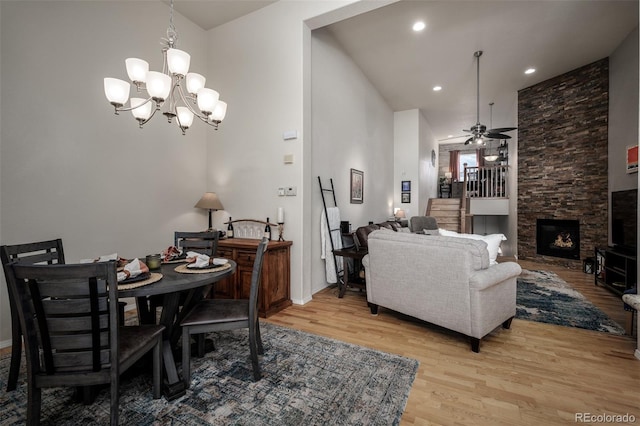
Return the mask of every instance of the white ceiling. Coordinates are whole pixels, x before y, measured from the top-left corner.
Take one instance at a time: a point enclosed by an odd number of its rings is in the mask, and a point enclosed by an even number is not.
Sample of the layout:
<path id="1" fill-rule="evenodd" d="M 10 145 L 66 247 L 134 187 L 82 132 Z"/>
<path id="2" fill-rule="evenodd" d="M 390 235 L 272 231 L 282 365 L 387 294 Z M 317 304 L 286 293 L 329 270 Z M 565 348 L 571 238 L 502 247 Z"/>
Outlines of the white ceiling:
<path id="1" fill-rule="evenodd" d="M 476 123 L 476 64 L 473 52 L 480 50 L 484 52 L 480 59 L 480 121 L 487 126 L 500 127 L 515 126 L 517 91 L 608 56 L 638 24 L 638 0 L 562 0 L 460 1 L 403 0 L 331 25 L 327 27 L 395 112 L 419 107 L 431 126 L 437 140 L 452 135 L 464 135 L 462 131 Z M 236 17 L 272 3 L 268 1 L 191 1 L 175 0 L 175 9 L 205 29 L 219 25 L 227 10 L 236 12 L 227 15 Z M 428 25 L 424 31 L 415 34 L 410 26 L 420 18 Z M 489 102 L 494 102 L 492 123 L 489 123 Z M 530 67 L 538 69 L 533 75 L 525 75 L 524 70 Z M 431 89 L 437 84 L 444 89 L 437 93 Z"/>

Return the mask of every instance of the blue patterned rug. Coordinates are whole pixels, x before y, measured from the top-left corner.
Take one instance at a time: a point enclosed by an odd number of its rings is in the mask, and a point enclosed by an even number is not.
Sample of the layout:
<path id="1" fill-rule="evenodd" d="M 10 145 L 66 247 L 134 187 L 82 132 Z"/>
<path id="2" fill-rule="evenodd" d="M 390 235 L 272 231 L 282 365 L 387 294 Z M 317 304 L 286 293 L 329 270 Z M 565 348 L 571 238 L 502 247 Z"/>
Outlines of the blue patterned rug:
<path id="1" fill-rule="evenodd" d="M 535 271 L 523 270 L 517 281 L 517 294 L 516 301 L 517 307 L 516 318 L 571 327 L 575 327 L 620 335 L 626 334 L 623 328 L 585 298 L 582 294 L 575 290 L 555 273 L 547 271 Z"/>
<path id="2" fill-rule="evenodd" d="M 259 382 L 253 382 L 246 330 L 211 334 L 217 347 L 203 358 L 192 360 L 192 384 L 186 395 L 173 401 L 151 399 L 151 374 L 141 374 L 130 378 L 124 377 L 121 383 L 120 424 L 140 426 L 147 425 L 379 425 L 395 425 L 399 424 L 419 363 L 415 360 L 393 355 L 263 322 L 261 326 L 265 355 L 261 357 L 263 377 Z M 94 404 L 85 406 L 72 402 L 72 390 L 64 388 L 44 389 L 41 420 L 43 425 L 109 425 L 109 396 L 107 387 L 100 391 Z M 10 356 L 4 356 L 0 361 L 0 424 L 25 424 L 26 393 L 24 359 L 17 391 L 5 392 Z"/>

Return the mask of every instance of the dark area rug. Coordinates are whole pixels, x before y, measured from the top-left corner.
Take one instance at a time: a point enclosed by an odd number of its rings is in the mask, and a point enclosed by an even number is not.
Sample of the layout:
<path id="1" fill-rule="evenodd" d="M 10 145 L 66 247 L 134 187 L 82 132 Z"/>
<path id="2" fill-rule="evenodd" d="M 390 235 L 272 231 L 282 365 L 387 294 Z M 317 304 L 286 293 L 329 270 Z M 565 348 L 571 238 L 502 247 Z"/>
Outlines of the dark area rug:
<path id="1" fill-rule="evenodd" d="M 192 360 L 192 384 L 186 395 L 174 401 L 152 400 L 150 373 L 124 378 L 121 383 L 120 424 L 140 426 L 145 425 L 392 425 L 399 424 L 419 363 L 415 360 L 393 355 L 262 322 L 261 327 L 265 351 L 261 359 L 263 378 L 258 382 L 253 382 L 246 330 L 211 334 L 217 347 L 202 358 Z M 43 425 L 109 424 L 109 391 L 105 387 L 92 405 L 86 406 L 73 402 L 73 390 L 65 388 L 44 389 L 41 420 Z M 17 390 L 5 393 L 9 362 L 7 354 L 0 361 L 0 424 L 24 424 L 26 417 L 26 370 L 23 364 Z"/>
<path id="2" fill-rule="evenodd" d="M 517 296 L 516 300 L 517 306 L 516 318 L 570 327 L 574 327 L 621 335 L 625 333 L 623 328 L 590 302 L 581 294 L 554 273 L 549 271 L 523 270 L 517 281 Z"/>

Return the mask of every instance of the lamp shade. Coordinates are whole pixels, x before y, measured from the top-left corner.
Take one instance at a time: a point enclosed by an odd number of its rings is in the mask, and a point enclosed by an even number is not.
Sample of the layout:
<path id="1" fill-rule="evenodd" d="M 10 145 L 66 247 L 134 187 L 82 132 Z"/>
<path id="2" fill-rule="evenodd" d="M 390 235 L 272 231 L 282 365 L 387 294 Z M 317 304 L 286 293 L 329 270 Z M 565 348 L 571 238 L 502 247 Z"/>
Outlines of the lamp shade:
<path id="1" fill-rule="evenodd" d="M 183 76 L 187 75 L 189 69 L 190 63 L 190 56 L 188 53 L 178 49 L 171 48 L 167 50 L 167 63 L 169 71 L 174 74 Z"/>
<path id="2" fill-rule="evenodd" d="M 194 115 L 187 107 L 181 106 L 176 108 L 177 112 L 179 126 L 185 129 L 189 128 L 193 124 Z"/>
<path id="3" fill-rule="evenodd" d="M 398 209 L 395 214 L 395 217 L 398 218 L 406 218 L 406 214 L 404 210 L 402 209 Z"/>
<path id="4" fill-rule="evenodd" d="M 125 61 L 128 76 L 132 82 L 146 83 L 146 77 L 149 70 L 149 66 L 148 62 L 141 59 L 135 58 L 127 58 Z"/>
<path id="5" fill-rule="evenodd" d="M 113 105 L 121 106 L 125 104 L 129 97 L 130 84 L 123 80 L 112 78 L 104 78 L 104 88 L 105 94 L 109 102 Z"/>
<path id="6" fill-rule="evenodd" d="M 147 74 L 147 90 L 150 96 L 156 100 L 164 101 L 169 96 L 171 89 L 172 82 L 171 77 L 163 73 L 154 71 L 149 71 Z"/>
<path id="7" fill-rule="evenodd" d="M 131 98 L 131 105 L 132 109 L 131 111 L 134 117 L 141 120 L 147 120 L 151 116 L 152 110 L 152 102 L 146 102 L 146 99 L 135 97 L 137 98 Z"/>
<path id="8" fill-rule="evenodd" d="M 196 95 L 200 89 L 204 88 L 205 82 L 206 82 L 206 78 L 200 74 L 191 72 L 186 75 L 186 80 L 187 90 L 191 95 Z"/>
<path id="9" fill-rule="evenodd" d="M 219 93 L 214 90 L 207 88 L 203 88 L 198 91 L 197 96 L 197 104 L 200 110 L 206 115 L 210 115 L 213 111 L 215 106 L 218 101 L 219 97 Z"/>
<path id="10" fill-rule="evenodd" d="M 223 210 L 224 208 L 216 193 L 212 192 L 206 192 L 196 204 L 194 207 L 199 208 L 210 210 Z"/>
<path id="11" fill-rule="evenodd" d="M 227 104 L 223 101 L 219 100 L 216 104 L 210 118 L 211 118 L 212 121 L 221 121 L 225 118 L 227 109 Z"/>

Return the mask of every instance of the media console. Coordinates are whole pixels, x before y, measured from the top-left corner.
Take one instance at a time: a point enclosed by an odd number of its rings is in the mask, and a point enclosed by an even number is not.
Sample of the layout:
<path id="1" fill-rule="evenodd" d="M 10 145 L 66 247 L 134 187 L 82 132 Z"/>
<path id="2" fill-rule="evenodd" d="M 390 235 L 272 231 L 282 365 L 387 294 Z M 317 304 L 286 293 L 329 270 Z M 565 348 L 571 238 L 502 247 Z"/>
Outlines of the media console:
<path id="1" fill-rule="evenodd" d="M 625 290 L 632 288 L 637 285 L 637 256 L 635 255 L 618 251 L 611 247 L 605 248 L 595 248 L 595 257 L 596 263 L 594 285 L 602 285 L 611 291 L 618 295 L 622 295 Z"/>

